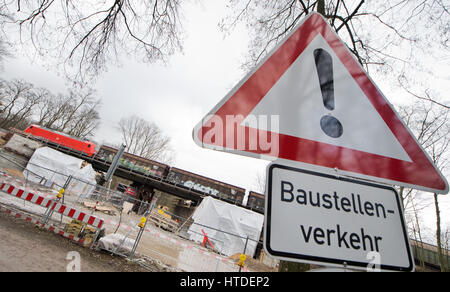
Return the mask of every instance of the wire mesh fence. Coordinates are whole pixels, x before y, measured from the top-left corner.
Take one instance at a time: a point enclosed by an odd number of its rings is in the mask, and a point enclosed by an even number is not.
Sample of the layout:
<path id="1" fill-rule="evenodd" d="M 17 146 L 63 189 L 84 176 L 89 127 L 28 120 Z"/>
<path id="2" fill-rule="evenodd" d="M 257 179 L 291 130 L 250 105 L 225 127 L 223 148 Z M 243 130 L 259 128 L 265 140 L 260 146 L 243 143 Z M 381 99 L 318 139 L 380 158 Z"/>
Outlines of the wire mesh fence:
<path id="1" fill-rule="evenodd" d="M 0 196 L 0 203 L 11 207 L 20 209 L 39 218 L 37 222 L 42 227 L 46 227 L 51 226 L 50 231 L 58 230 L 58 234 L 75 239 L 84 244 L 92 245 L 97 237 L 103 225 L 104 221 L 97 217 L 76 209 L 64 199 L 64 191 L 70 181 L 67 179 L 65 184 L 49 184 L 45 178 L 32 171 L 27 170 L 20 162 L 15 161 L 13 157 L 2 152 L 0 155 L 0 166 L 4 166 L 5 162 L 8 162 L 8 167 L 2 169 L 0 181 L 1 185 L 1 191 L 7 195 Z"/>
<path id="2" fill-rule="evenodd" d="M 103 221 L 101 235 L 102 239 L 110 238 L 114 244 L 102 247 L 110 252 L 131 258 L 145 257 L 157 260 L 163 264 L 176 270 L 185 271 L 220 272 L 235 272 L 241 270 L 248 270 L 237 265 L 240 254 L 247 253 L 247 257 L 251 258 L 254 254 L 248 254 L 249 246 L 258 244 L 260 238 L 251 238 L 197 223 L 190 217 L 185 217 L 172 213 L 163 206 L 158 206 L 156 197 L 151 201 L 139 200 L 135 197 L 126 193 L 100 186 L 86 179 L 73 176 L 70 172 L 47 168 L 40 165 L 32 165 L 24 160 L 0 150 L 0 168 L 9 170 L 5 172 L 15 184 L 55 201 L 60 190 L 65 189 L 59 202 L 82 212 L 89 216 L 99 217 Z M 224 237 L 239 238 L 241 243 L 234 254 L 224 253 Z M 73 219 L 57 212 L 52 212 L 48 217 L 51 222 L 60 222 L 61 226 L 67 226 Z M 40 206 L 39 211 L 34 205 L 35 213 L 44 216 L 49 210 Z M 147 219 L 145 227 L 138 226 L 143 216 Z M 25 202 L 13 202 L 21 208 Z M 4 196 L 0 196 L 0 204 L 5 202 Z M 209 236 L 214 229 L 216 236 Z M 11 203 L 10 197 L 7 203 Z M 31 209 L 31 205 L 26 208 Z"/>

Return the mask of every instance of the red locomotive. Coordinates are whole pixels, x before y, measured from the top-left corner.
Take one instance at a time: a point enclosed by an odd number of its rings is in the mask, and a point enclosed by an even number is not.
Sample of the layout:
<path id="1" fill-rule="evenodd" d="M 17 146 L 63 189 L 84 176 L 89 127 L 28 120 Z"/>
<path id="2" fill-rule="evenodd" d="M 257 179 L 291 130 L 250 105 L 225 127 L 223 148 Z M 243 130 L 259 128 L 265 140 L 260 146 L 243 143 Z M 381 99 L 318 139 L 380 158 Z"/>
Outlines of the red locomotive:
<path id="1" fill-rule="evenodd" d="M 89 141 L 83 141 L 55 131 L 47 129 L 43 127 L 36 125 L 29 125 L 24 131 L 24 132 L 47 140 L 54 143 L 82 152 L 90 156 L 95 155 L 95 144 Z"/>

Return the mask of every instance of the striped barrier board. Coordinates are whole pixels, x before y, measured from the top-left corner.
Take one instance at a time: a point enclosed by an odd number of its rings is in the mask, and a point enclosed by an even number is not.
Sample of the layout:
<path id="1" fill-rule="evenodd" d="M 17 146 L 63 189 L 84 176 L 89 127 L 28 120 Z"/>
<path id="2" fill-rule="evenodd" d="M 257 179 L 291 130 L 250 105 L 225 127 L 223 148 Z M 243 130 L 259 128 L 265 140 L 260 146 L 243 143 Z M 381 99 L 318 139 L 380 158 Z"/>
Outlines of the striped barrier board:
<path id="1" fill-rule="evenodd" d="M 85 247 L 91 246 L 92 242 L 87 242 L 82 238 L 77 237 L 69 233 L 55 227 L 51 225 L 44 224 L 28 215 L 14 211 L 5 207 L 0 204 L 0 212 L 4 212 L 16 218 L 22 219 L 35 225 L 39 227 L 44 228 L 58 235 L 62 236 L 79 244 Z M 192 248 L 201 254 L 205 254 L 210 256 L 216 259 L 226 263 L 234 264 L 234 262 L 229 259 L 207 252 L 188 244 L 179 241 L 162 234 L 158 232 L 151 231 L 146 229 L 147 232 L 152 233 L 157 236 L 171 241 L 185 248 Z M 245 268 L 243 268 L 242 271 L 247 272 L 249 271 Z"/>
<path id="2" fill-rule="evenodd" d="M 83 222 L 97 228 L 101 228 L 103 226 L 104 220 L 98 218 L 94 216 L 88 215 L 85 213 L 77 210 L 55 202 L 52 208 L 53 209 L 57 212 L 64 215 L 69 217 Z"/>
<path id="3" fill-rule="evenodd" d="M 28 183 L 21 178 L 12 176 L 0 170 L 0 176 L 1 176 L 5 177 L 3 178 L 0 177 L 0 180 L 9 184 L 17 185 L 20 187 L 24 187 L 26 191 L 28 189 L 27 185 Z M 54 194 L 46 194 L 36 190 L 32 190 L 34 193 L 39 195 L 45 198 L 50 197 L 54 197 Z"/>
<path id="4" fill-rule="evenodd" d="M 24 190 L 16 187 L 8 183 L 4 183 L 4 182 L 0 180 L 0 185 L 1 183 L 0 190 L 2 191 L 16 197 L 33 203 L 41 206 L 47 208 L 51 205 L 53 201 L 51 200 Z"/>
<path id="5" fill-rule="evenodd" d="M 41 206 L 47 208 L 51 207 L 51 209 L 59 213 L 69 217 L 83 222 L 96 228 L 100 228 L 104 225 L 104 220 L 77 210 L 66 206 L 53 200 L 49 199 L 43 197 L 24 190 L 17 187 L 8 183 L 3 182 L 0 178 L 0 190 L 6 193 L 16 197 L 22 199 Z"/>
<path id="6" fill-rule="evenodd" d="M 39 220 L 33 219 L 33 218 L 29 216 L 12 210 L 4 207 L 0 205 L 0 211 L 10 215 L 16 218 L 22 219 L 26 221 L 34 224 L 39 227 L 44 228 L 59 235 L 69 239 L 83 246 L 88 247 L 93 243 L 91 242 L 87 242 L 82 238 L 77 237 L 72 234 L 69 233 L 59 229 L 51 225 L 41 223 Z"/>
<path id="7" fill-rule="evenodd" d="M 30 192 L 25 191 L 14 186 L 9 183 L 4 183 L 0 177 L 0 191 L 3 191 L 9 194 L 42 206 L 47 208 L 53 204 L 52 209 L 59 213 L 74 219 L 78 220 L 95 227 L 101 228 L 104 224 L 104 220 L 86 214 L 49 199 L 34 194 Z M 232 260 L 223 257 L 209 252 L 188 244 L 181 242 L 166 235 L 146 228 L 145 231 L 155 236 L 186 248 L 192 249 L 201 254 L 205 254 L 222 261 L 234 264 Z M 139 230 L 137 226 L 133 227 L 125 224 L 120 224 L 128 230 L 134 229 Z M 111 221 L 110 224 L 116 224 L 116 222 Z M 244 268 L 243 271 L 249 271 Z M 72 235 L 68 235 L 69 238 Z"/>

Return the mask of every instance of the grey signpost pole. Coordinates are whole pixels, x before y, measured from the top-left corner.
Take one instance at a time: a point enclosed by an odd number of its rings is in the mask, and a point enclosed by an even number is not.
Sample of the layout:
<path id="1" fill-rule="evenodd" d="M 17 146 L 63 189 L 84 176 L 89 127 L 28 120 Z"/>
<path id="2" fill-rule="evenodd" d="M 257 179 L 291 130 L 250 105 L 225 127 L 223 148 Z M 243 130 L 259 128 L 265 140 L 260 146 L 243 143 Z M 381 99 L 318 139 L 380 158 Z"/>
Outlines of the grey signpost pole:
<path id="1" fill-rule="evenodd" d="M 107 173 L 105 177 L 106 182 L 109 182 L 110 179 L 114 173 L 118 166 L 120 159 L 122 156 L 125 150 L 126 146 L 125 144 L 122 144 L 114 158 L 109 169 L 108 169 Z"/>
<path id="2" fill-rule="evenodd" d="M 137 247 L 141 239 L 143 233 L 147 224 L 149 215 L 154 207 L 155 203 L 155 201 L 151 201 L 150 205 L 147 211 L 146 211 L 141 219 L 141 221 L 138 226 L 140 227 L 138 234 L 136 238 L 131 252 L 129 257 L 132 258 L 133 258 Z M 146 219 L 143 221 L 144 217 Z"/>
<path id="3" fill-rule="evenodd" d="M 60 192 L 55 201 L 55 203 L 50 204 L 50 205 L 44 214 L 42 218 L 43 224 L 47 224 L 51 218 L 53 214 L 56 203 L 57 203 L 62 200 L 62 203 L 64 203 L 64 194 L 65 190 L 69 187 L 70 181 L 72 180 L 72 176 L 70 175 L 67 179 L 63 187 L 60 191 Z M 63 213 L 62 215 L 61 213 L 61 223 L 62 221 Z"/>
<path id="4" fill-rule="evenodd" d="M 246 251 L 249 238 L 249 236 L 247 236 L 246 239 L 244 247 L 243 255 L 245 255 Z M 242 266 L 239 266 L 239 272 L 241 272 Z"/>

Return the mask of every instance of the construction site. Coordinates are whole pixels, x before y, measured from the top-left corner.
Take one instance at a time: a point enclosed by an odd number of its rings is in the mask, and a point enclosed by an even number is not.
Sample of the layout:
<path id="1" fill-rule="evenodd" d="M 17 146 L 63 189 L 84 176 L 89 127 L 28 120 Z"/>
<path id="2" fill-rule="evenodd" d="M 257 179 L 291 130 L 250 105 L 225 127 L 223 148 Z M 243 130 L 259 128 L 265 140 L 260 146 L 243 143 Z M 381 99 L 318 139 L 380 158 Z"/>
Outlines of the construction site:
<path id="1" fill-rule="evenodd" d="M 110 180 L 105 181 L 105 175 L 113 161 L 115 154 L 112 147 L 102 146 L 103 150 L 111 153 L 97 153 L 93 158 L 67 147 L 62 147 L 13 129 L 0 132 L 0 215 L 4 221 L 0 227 L 7 234 L 15 224 L 26 229 L 16 238 L 13 250 L 8 254 L 8 248 L 3 248 L 4 252 L 0 261 L 12 265 L 11 270 L 23 271 L 20 261 L 14 260 L 19 244 L 31 245 L 42 251 L 34 264 L 27 265 L 26 270 L 62 270 L 67 261 L 60 259 L 66 254 L 57 255 L 61 245 L 71 244 L 71 251 L 74 244 L 83 254 L 84 270 L 112 271 L 174 271 L 197 272 L 268 272 L 277 271 L 277 261 L 265 255 L 262 248 L 263 196 L 255 193 L 249 206 L 242 203 L 245 190 L 190 173 L 181 169 L 169 168 L 156 162 L 150 168 L 136 162 L 145 160 L 137 157 L 133 161 L 127 153 Z M 41 266 L 51 259 L 60 263 L 48 264 L 51 269 Z M 109 158 L 101 160 L 97 154 L 110 154 Z M 118 264 L 125 259 L 126 265 Z"/>
<path id="2" fill-rule="evenodd" d="M 250 191 L 244 205 L 245 190 L 241 188 L 124 152 L 119 160 L 118 149 L 103 144 L 98 151 L 89 155 L 76 149 L 13 129 L 0 131 L 0 230 L 3 235 L 0 241 L 0 271 L 65 271 L 72 252 L 82 257 L 82 271 L 108 271 L 131 272 L 135 271 L 170 272 L 274 272 L 279 270 L 279 261 L 266 255 L 263 248 L 264 195 Z M 414 259 L 420 271 L 435 271 L 440 268 L 436 247 L 410 239 Z M 117 167 L 112 172 L 111 167 L 115 162 Z M 445 257 L 450 265 L 450 257 Z"/>

